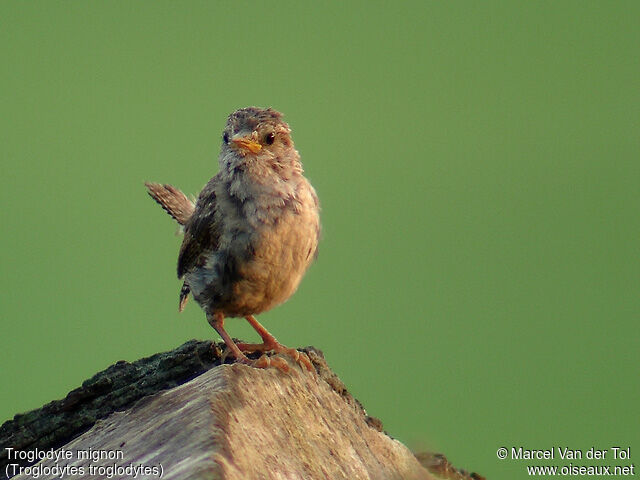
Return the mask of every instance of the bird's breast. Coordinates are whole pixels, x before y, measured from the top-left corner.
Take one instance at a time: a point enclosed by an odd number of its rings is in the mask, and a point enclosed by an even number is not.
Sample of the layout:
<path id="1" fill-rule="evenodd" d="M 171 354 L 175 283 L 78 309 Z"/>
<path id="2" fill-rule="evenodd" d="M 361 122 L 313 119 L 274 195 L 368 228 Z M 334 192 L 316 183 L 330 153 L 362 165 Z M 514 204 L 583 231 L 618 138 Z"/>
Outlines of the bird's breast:
<path id="1" fill-rule="evenodd" d="M 315 257 L 320 229 L 317 198 L 311 186 L 306 183 L 289 197 L 279 195 L 246 196 L 242 200 L 222 192 L 216 197 L 224 208 L 217 210 L 226 214 L 218 220 L 222 227 L 218 250 L 211 252 L 206 264 L 192 275 L 193 279 L 188 281 L 198 282 L 198 286 L 192 290 L 197 301 L 209 310 L 220 310 L 227 316 L 242 316 L 261 313 L 287 300 L 296 290 L 305 272 Z"/>
<path id="2" fill-rule="evenodd" d="M 251 244 L 251 258 L 238 266 L 238 279 L 233 286 L 233 297 L 251 299 L 257 312 L 267 310 L 285 301 L 294 293 L 307 269 L 313 260 L 317 248 L 319 227 L 318 211 L 311 206 L 303 206 L 296 210 L 290 208 L 283 211 L 276 221 L 264 225 L 253 232 Z"/>

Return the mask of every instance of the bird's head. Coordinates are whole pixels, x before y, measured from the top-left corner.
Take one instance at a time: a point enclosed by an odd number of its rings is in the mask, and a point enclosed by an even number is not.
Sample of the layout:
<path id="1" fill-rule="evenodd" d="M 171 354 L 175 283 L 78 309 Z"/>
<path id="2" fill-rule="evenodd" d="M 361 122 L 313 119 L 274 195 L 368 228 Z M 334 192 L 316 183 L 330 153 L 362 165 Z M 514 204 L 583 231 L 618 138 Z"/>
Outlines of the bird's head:
<path id="1" fill-rule="evenodd" d="M 287 123 L 282 120 L 282 114 L 270 108 L 247 107 L 236 111 L 230 115 L 222 135 L 222 142 L 220 162 L 222 167 L 233 168 L 243 165 L 256 164 L 263 168 L 270 166 L 277 168 L 296 167 L 299 163 L 299 157 L 290 135 L 291 131 Z"/>

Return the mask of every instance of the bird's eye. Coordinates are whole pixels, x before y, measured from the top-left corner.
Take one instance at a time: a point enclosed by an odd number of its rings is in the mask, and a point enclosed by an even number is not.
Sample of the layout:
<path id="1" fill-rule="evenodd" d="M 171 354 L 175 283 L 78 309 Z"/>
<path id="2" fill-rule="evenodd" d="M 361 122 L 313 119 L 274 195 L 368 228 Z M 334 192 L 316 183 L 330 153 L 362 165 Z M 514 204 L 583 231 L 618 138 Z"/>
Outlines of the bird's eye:
<path id="1" fill-rule="evenodd" d="M 225 144 L 228 144 L 229 142 L 229 134 L 226 132 L 224 132 L 223 136 L 223 140 Z"/>
<path id="2" fill-rule="evenodd" d="M 271 145 L 274 143 L 275 139 L 275 135 L 272 131 L 265 136 L 264 141 L 267 145 Z"/>

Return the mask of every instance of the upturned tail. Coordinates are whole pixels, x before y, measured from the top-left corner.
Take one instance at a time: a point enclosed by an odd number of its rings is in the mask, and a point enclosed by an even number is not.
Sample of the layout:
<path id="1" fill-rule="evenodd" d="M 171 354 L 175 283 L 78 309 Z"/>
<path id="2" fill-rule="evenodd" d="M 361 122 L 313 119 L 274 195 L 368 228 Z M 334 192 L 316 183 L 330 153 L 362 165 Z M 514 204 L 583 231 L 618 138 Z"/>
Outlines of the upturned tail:
<path id="1" fill-rule="evenodd" d="M 185 225 L 193 213 L 195 207 L 193 202 L 181 191 L 170 185 L 150 182 L 145 182 L 149 195 L 175 220 L 181 225 Z"/>

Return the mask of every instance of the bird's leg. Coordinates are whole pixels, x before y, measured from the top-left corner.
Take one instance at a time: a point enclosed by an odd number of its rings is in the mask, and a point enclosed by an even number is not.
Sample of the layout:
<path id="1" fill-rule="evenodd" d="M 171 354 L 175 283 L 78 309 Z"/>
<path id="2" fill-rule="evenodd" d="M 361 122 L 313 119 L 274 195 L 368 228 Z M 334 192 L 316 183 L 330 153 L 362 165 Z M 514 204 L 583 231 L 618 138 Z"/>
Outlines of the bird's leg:
<path id="1" fill-rule="evenodd" d="M 281 359 L 271 359 L 265 355 L 262 355 L 257 361 L 252 361 L 239 349 L 237 344 L 233 341 L 224 328 L 224 315 L 221 313 L 216 313 L 211 316 L 207 315 L 207 319 L 209 323 L 218 333 L 224 341 L 227 347 L 235 357 L 238 362 L 250 365 L 259 368 L 266 368 L 272 366 L 278 368 L 286 373 L 289 369 L 288 363 Z"/>
<path id="2" fill-rule="evenodd" d="M 249 324 L 253 327 L 263 340 L 262 344 L 237 343 L 237 347 L 242 351 L 251 352 L 259 351 L 264 353 L 270 351 L 289 356 L 297 363 L 304 367 L 311 372 L 315 372 L 315 368 L 306 354 L 295 349 L 286 347 L 278 342 L 276 338 L 272 335 L 251 315 L 245 317 Z"/>
<path id="3" fill-rule="evenodd" d="M 237 361 L 247 364 L 250 364 L 251 362 L 238 347 L 225 330 L 224 327 L 224 315 L 221 313 L 215 313 L 212 315 L 207 315 L 208 322 L 218 333 L 224 341 L 227 347 L 234 355 Z"/>

